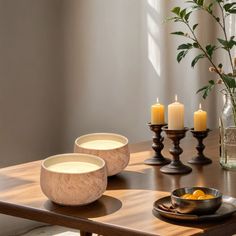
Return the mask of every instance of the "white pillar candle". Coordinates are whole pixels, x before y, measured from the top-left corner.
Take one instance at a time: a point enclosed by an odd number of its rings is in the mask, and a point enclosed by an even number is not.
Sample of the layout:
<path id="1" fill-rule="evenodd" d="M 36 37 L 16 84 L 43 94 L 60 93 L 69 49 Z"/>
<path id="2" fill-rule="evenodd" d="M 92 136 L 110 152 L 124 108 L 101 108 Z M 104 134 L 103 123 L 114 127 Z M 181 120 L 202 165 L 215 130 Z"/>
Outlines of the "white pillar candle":
<path id="1" fill-rule="evenodd" d="M 168 129 L 173 130 L 183 130 L 184 128 L 184 105 L 178 102 L 177 99 L 177 95 L 175 95 L 175 102 L 169 105 L 168 106 Z"/>

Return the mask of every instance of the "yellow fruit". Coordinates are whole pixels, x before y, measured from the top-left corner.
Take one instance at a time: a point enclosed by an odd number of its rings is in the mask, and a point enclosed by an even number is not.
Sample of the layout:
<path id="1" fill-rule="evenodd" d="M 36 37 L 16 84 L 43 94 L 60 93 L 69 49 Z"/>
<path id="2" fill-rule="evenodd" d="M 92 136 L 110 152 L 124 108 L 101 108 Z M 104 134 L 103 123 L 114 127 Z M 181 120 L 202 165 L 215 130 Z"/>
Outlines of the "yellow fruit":
<path id="1" fill-rule="evenodd" d="M 194 197 L 195 195 L 197 199 L 199 197 L 201 196 L 205 196 L 205 193 L 201 190 L 197 189 L 199 190 L 195 190 L 193 193 Z"/>
<path id="2" fill-rule="evenodd" d="M 206 199 L 206 195 L 202 196 L 200 196 L 196 199 L 201 200 L 205 200 Z"/>
<path id="3" fill-rule="evenodd" d="M 191 194 L 186 198 L 184 199 L 193 200 L 197 200 L 197 197 L 195 195 L 191 195 Z"/>
<path id="4" fill-rule="evenodd" d="M 191 194 L 187 194 L 189 193 L 182 195 L 181 198 L 187 199 L 190 195 L 191 197 Z"/>
<path id="5" fill-rule="evenodd" d="M 198 189 L 194 191 L 193 194 L 191 194 L 187 193 L 181 196 L 181 198 L 191 200 L 205 200 L 214 198 L 216 196 L 209 194 L 205 194 L 202 190 Z"/>
<path id="6" fill-rule="evenodd" d="M 206 194 L 205 197 L 205 199 L 211 199 L 215 197 L 216 196 L 214 196 L 210 194 Z"/>
<path id="7" fill-rule="evenodd" d="M 210 194 L 207 194 L 203 196 L 199 196 L 198 199 L 199 200 L 205 200 L 214 198 L 214 196 Z"/>

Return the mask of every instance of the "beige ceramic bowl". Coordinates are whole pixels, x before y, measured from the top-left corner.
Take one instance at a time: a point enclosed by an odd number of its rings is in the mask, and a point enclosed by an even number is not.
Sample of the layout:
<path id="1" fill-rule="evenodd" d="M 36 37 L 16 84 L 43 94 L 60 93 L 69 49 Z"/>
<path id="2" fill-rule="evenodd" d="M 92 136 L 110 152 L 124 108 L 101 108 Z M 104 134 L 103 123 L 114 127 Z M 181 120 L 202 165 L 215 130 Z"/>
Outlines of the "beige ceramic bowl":
<path id="1" fill-rule="evenodd" d="M 101 157 L 106 163 L 108 172 L 108 176 L 116 175 L 120 172 L 127 166 L 129 162 L 130 156 L 128 145 L 128 139 L 121 135 L 110 133 L 94 133 L 92 134 L 88 134 L 80 137 L 75 140 L 74 152 L 79 153 L 85 153 L 95 155 Z"/>
<path id="2" fill-rule="evenodd" d="M 100 198 L 106 189 L 107 185 L 107 172 L 104 160 L 96 156 L 85 154 L 69 153 L 67 154 L 63 154 L 52 156 L 46 159 L 42 162 L 41 169 L 40 182 L 41 188 L 44 194 L 52 201 L 59 204 L 64 205 L 83 205 L 88 204 Z"/>

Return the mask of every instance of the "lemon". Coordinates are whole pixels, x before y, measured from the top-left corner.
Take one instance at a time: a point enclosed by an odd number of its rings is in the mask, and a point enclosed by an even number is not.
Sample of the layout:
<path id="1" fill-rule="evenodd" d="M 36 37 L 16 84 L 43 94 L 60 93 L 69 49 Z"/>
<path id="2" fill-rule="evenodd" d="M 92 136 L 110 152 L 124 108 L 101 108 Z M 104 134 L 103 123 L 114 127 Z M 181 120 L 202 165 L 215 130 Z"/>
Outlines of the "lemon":
<path id="1" fill-rule="evenodd" d="M 197 197 L 195 195 L 191 194 L 186 198 L 184 199 L 193 200 L 197 200 Z"/>
<path id="2" fill-rule="evenodd" d="M 190 195 L 191 197 L 191 194 L 187 194 L 189 193 L 182 195 L 181 198 L 187 199 Z"/>
<path id="3" fill-rule="evenodd" d="M 196 199 L 200 200 L 204 200 L 207 199 L 206 196 L 207 195 L 203 195 L 201 196 L 200 196 Z"/>
<path id="4" fill-rule="evenodd" d="M 214 198 L 214 196 L 210 194 L 206 194 L 205 197 L 205 199 L 210 199 Z"/>
<path id="5" fill-rule="evenodd" d="M 205 196 L 205 194 L 202 190 L 198 189 L 197 191 L 196 189 L 193 193 L 194 197 L 195 195 L 197 199 L 199 197 L 201 196 Z"/>

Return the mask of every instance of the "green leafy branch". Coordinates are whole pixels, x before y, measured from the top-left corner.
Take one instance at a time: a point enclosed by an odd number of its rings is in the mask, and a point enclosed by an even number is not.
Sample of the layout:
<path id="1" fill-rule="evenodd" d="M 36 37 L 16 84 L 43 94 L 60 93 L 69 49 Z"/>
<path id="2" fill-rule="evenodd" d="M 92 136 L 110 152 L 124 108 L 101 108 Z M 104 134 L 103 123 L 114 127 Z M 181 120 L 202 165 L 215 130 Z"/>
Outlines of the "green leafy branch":
<path id="1" fill-rule="evenodd" d="M 235 37 L 233 36 L 228 38 L 226 30 L 226 25 L 225 18 L 232 14 L 236 14 L 236 3 L 225 3 L 229 1 L 219 0 L 212 0 L 209 4 L 204 0 L 189 0 L 184 2 L 191 4 L 188 8 L 184 8 L 176 7 L 172 9 L 173 17 L 169 19 L 175 22 L 179 22 L 184 24 L 187 28 L 189 32 L 184 32 L 180 31 L 172 32 L 172 34 L 185 37 L 190 40 L 190 42 L 182 44 L 177 48 L 178 52 L 177 57 L 177 61 L 179 62 L 187 55 L 189 51 L 193 49 L 197 49 L 202 52 L 199 54 L 192 60 L 191 65 L 193 67 L 197 64 L 200 59 L 205 58 L 209 61 L 212 66 L 214 72 L 217 73 L 221 80 L 225 85 L 231 96 L 233 97 L 232 91 L 236 88 L 235 77 L 233 73 L 225 74 L 222 71 L 223 64 L 216 65 L 213 60 L 213 55 L 215 51 L 221 48 L 227 51 L 232 69 L 232 73 L 234 71 L 234 67 L 231 54 L 231 51 L 236 44 Z M 198 28 L 199 24 L 190 25 L 189 19 L 190 19 L 192 13 L 198 10 L 202 10 L 206 12 L 212 16 L 219 25 L 222 30 L 224 35 L 224 39 L 217 38 L 219 45 L 214 45 L 208 44 L 204 46 L 200 43 L 194 31 Z M 217 84 L 214 80 L 210 80 L 207 85 L 197 91 L 203 93 L 203 98 L 205 99 L 216 84 Z M 220 7 L 221 17 L 215 14 L 214 9 L 216 7 Z"/>

